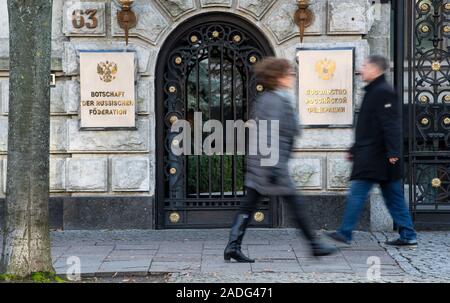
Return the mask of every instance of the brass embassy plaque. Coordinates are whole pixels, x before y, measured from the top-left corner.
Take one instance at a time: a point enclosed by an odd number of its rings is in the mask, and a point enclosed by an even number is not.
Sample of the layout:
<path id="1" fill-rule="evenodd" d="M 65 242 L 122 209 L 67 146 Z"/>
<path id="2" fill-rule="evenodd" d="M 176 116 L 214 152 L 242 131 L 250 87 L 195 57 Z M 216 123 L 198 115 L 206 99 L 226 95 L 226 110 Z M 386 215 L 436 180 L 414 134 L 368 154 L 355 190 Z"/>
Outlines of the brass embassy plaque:
<path id="1" fill-rule="evenodd" d="M 321 126 L 346 125 L 351 126 L 353 123 L 353 92 L 354 70 L 354 48 L 346 49 L 297 49 L 297 57 L 299 65 L 299 112 L 301 124 L 305 126 Z"/>
<path id="2" fill-rule="evenodd" d="M 135 127 L 135 68 L 134 53 L 130 52 L 80 52 L 80 76 L 81 98 L 80 104 L 81 128 L 118 128 Z"/>

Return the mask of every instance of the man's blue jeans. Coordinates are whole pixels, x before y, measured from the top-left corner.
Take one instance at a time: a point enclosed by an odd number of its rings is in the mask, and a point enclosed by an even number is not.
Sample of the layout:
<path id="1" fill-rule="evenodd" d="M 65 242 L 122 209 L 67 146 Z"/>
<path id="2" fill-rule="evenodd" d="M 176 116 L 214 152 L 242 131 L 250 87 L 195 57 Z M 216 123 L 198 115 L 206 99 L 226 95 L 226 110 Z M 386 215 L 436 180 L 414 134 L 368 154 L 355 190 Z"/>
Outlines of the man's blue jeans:
<path id="1" fill-rule="evenodd" d="M 379 183 L 387 208 L 391 215 L 395 224 L 397 225 L 401 240 L 410 241 L 416 241 L 417 236 L 413 226 L 412 220 L 407 207 L 402 189 L 402 184 L 400 180 L 396 181 Z M 359 218 L 370 191 L 377 182 L 368 180 L 355 180 L 351 182 L 350 192 L 347 199 L 343 222 L 338 232 L 351 242 L 352 239 L 352 232 Z"/>

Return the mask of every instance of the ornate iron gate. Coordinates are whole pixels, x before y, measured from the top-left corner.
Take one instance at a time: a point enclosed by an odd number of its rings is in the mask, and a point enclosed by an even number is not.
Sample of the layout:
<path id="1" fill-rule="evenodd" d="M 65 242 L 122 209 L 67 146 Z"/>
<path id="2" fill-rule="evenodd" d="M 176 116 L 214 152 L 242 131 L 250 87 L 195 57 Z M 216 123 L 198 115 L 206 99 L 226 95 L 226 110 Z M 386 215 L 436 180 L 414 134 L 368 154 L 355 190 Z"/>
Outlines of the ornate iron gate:
<path id="1" fill-rule="evenodd" d="M 193 121 L 195 112 L 201 112 L 203 122 L 213 119 L 221 121 L 224 126 L 226 120 L 248 120 L 252 101 L 261 90 L 251 71 L 251 67 L 262 58 L 272 54 L 269 44 L 257 30 L 239 18 L 221 13 L 198 16 L 179 26 L 163 46 L 159 57 L 156 78 L 157 102 L 157 200 L 158 209 L 157 228 L 165 228 L 228 227 L 240 202 L 245 195 L 244 180 L 245 157 L 236 155 L 187 155 L 177 156 L 172 153 L 171 145 L 181 143 L 173 141 L 177 133 L 171 131 L 172 124 L 180 119 L 188 120 L 194 133 Z M 272 226 L 276 220 L 273 210 L 277 205 L 264 200 L 255 215 L 255 223 L 259 226 Z M 208 134 L 203 134 L 202 141 Z"/>
<path id="2" fill-rule="evenodd" d="M 411 211 L 415 217 L 425 214 L 450 213 L 450 49 L 449 45 L 450 31 L 450 2 L 445 0 L 416 0 L 407 2 L 408 63 L 409 67 L 408 78 L 408 104 L 404 113 L 404 119 L 408 122 L 406 131 L 408 146 L 405 150 L 408 164 L 408 179 Z"/>

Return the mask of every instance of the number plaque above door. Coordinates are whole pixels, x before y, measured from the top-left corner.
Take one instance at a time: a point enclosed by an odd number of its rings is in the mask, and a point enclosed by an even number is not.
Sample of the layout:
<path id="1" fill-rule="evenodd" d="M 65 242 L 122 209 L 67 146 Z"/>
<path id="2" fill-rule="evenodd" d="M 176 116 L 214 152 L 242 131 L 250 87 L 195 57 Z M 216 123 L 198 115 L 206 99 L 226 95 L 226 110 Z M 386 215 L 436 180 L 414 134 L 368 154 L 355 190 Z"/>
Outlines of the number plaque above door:
<path id="1" fill-rule="evenodd" d="M 66 36 L 106 36 L 105 17 L 105 2 L 89 2 L 67 1 L 64 6 L 63 31 Z"/>

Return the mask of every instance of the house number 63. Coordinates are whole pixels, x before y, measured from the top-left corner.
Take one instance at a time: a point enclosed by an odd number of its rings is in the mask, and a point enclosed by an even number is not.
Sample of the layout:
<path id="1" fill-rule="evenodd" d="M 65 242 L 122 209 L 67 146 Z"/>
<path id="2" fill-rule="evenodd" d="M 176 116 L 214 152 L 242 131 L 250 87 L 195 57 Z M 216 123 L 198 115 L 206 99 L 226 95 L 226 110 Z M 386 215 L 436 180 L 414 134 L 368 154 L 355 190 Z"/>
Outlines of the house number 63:
<path id="1" fill-rule="evenodd" d="M 73 27 L 79 29 L 85 27 L 89 29 L 93 29 L 97 28 L 98 22 L 98 20 L 96 16 L 98 10 L 94 9 L 88 9 L 86 10 L 74 10 L 72 14 L 72 23 Z"/>

